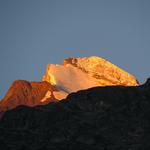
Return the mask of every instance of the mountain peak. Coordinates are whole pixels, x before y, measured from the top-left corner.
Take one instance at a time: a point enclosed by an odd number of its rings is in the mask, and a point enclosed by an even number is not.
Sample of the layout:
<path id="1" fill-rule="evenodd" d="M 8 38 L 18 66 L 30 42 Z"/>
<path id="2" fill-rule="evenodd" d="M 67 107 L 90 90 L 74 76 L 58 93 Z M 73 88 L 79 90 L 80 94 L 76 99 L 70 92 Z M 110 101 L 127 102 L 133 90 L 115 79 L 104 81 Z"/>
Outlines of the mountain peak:
<path id="1" fill-rule="evenodd" d="M 43 77 L 43 82 L 30 82 L 23 80 L 18 80 L 14 82 L 0 103 L 0 112 L 3 111 L 14 108 L 19 105 L 26 105 L 30 106 L 43 105 L 55 100 L 61 100 L 67 97 L 68 94 L 93 87 L 102 86 L 118 86 L 116 85 L 125 86 L 134 86 L 138 85 L 136 78 L 132 75 L 116 66 L 108 61 L 100 57 L 94 56 L 89 57 L 77 58 L 68 58 L 64 60 L 63 64 L 48 64 L 45 75 Z"/>
<path id="2" fill-rule="evenodd" d="M 72 78 L 72 74 L 76 75 L 76 79 L 80 80 L 80 75 L 82 70 L 82 74 L 84 73 L 87 78 L 87 76 L 93 79 L 90 80 L 94 81 L 97 86 L 119 85 L 128 86 L 134 86 L 138 85 L 138 82 L 136 78 L 132 75 L 115 65 L 108 61 L 100 57 L 94 56 L 89 56 L 91 57 L 75 58 L 70 58 L 64 59 L 64 60 L 63 64 L 58 65 L 50 64 L 48 65 L 45 76 L 43 78 L 44 81 L 47 81 L 51 83 L 52 84 L 53 83 L 52 81 L 55 77 L 55 85 L 57 85 L 58 80 L 59 82 L 58 72 L 61 74 L 58 70 L 60 69 L 63 72 L 67 72 L 67 80 L 75 80 Z M 70 67 L 71 69 L 72 67 L 72 71 L 68 71 Z M 65 77 L 65 76 L 63 77 L 64 79 Z M 61 78 L 62 79 L 62 75 Z"/>

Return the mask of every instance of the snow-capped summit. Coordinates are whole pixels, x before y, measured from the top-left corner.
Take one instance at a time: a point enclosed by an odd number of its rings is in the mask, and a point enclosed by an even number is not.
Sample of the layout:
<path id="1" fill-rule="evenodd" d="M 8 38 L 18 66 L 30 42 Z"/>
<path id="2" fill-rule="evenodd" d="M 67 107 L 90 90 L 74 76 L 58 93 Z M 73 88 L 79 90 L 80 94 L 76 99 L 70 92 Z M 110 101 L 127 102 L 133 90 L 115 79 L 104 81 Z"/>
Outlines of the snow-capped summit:
<path id="1" fill-rule="evenodd" d="M 79 58 L 69 58 L 64 60 L 63 64 L 57 65 L 59 64 L 48 64 L 45 75 L 43 77 L 43 82 L 30 82 L 22 80 L 15 81 L 10 88 L 3 99 L 0 102 L 0 112 L 8 110 L 16 107 L 19 105 L 27 105 L 29 106 L 44 105 L 52 101 L 57 101 L 66 98 L 68 94 L 93 87 L 100 86 L 114 86 L 118 85 L 127 86 L 134 86 L 138 85 L 138 82 L 134 76 L 121 69 L 113 64 L 102 58 L 94 56 L 89 57 Z"/>
<path id="2" fill-rule="evenodd" d="M 47 66 L 46 73 L 43 78 L 43 81 L 46 81 L 53 85 L 59 90 L 63 91 L 67 95 L 70 93 L 89 88 L 97 86 L 104 86 L 117 85 L 130 86 L 134 86 L 138 85 L 138 83 L 135 77 L 106 60 L 102 58 L 94 56 L 90 56 L 92 57 L 76 58 L 71 58 L 65 59 L 63 64 L 58 65 L 52 64 L 48 64 Z M 65 97 L 61 97 L 61 99 L 63 98 Z"/>

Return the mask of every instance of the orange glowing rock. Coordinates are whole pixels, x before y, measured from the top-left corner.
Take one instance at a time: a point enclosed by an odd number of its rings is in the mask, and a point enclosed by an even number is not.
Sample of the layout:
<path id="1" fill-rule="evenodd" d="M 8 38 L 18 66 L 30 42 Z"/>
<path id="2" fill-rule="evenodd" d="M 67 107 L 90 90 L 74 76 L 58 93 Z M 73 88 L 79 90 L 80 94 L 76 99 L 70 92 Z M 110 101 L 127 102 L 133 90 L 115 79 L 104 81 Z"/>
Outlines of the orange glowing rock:
<path id="1" fill-rule="evenodd" d="M 0 112 L 4 112 L 7 110 L 12 109 L 20 105 L 34 106 L 39 105 L 43 105 L 49 103 L 50 101 L 54 101 L 56 100 L 52 92 L 56 90 L 52 85 L 47 82 L 31 82 L 23 80 L 17 80 L 13 82 L 13 83 L 9 89 L 5 96 L 0 102 Z M 47 92 L 49 91 L 50 93 Z"/>

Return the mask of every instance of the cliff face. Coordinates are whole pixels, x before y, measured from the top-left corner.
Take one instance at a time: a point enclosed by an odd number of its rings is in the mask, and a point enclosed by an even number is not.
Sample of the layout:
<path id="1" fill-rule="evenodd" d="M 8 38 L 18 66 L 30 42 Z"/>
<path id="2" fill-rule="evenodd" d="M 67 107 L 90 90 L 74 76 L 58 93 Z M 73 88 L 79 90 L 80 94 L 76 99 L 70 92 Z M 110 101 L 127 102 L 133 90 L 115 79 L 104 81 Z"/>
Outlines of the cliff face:
<path id="1" fill-rule="evenodd" d="M 148 80 L 146 84 L 139 86 L 126 87 L 118 86 L 96 87 L 87 90 L 83 90 L 76 93 L 71 94 L 65 99 L 56 103 L 51 103 L 46 105 L 35 107 L 20 106 L 10 111 L 6 112 L 0 122 L 0 146 L 2 150 L 19 150 L 23 149 L 46 150 L 68 150 L 82 150 L 86 149 L 99 150 L 146 150 L 150 149 L 150 134 L 149 130 L 150 120 L 150 80 Z"/>
<path id="2" fill-rule="evenodd" d="M 52 101 L 59 100 L 66 98 L 68 94 L 93 87 L 102 86 L 108 86 L 112 85 L 115 86 L 119 85 L 126 86 L 137 86 L 138 84 L 136 78 L 123 70 L 102 58 L 93 56 L 92 57 L 78 58 L 71 58 L 65 59 L 63 64 L 58 65 L 52 64 L 48 64 L 46 72 L 43 78 L 43 82 L 30 82 L 23 80 L 19 80 L 14 82 L 11 87 L 6 94 L 6 96 L 1 100 L 0 105 L 0 112 L 8 110 L 14 108 L 19 105 L 33 106 L 46 104 Z"/>

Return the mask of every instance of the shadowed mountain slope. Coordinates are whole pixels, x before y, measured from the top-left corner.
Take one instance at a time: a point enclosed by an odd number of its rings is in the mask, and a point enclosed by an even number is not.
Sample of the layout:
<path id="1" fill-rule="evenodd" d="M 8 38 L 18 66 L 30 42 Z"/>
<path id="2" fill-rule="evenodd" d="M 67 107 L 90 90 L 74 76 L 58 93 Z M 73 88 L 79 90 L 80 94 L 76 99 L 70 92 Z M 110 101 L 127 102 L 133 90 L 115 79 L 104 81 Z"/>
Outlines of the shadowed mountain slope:
<path id="1" fill-rule="evenodd" d="M 96 87 L 70 94 L 67 98 L 61 101 L 50 103 L 46 105 L 33 107 L 21 106 L 6 112 L 0 121 L 0 142 L 2 146 L 2 149 L 17 150 L 27 149 L 38 150 L 85 150 L 83 149 L 100 150 L 146 150 L 150 149 L 150 78 L 144 85 L 128 87 L 118 86 Z"/>

